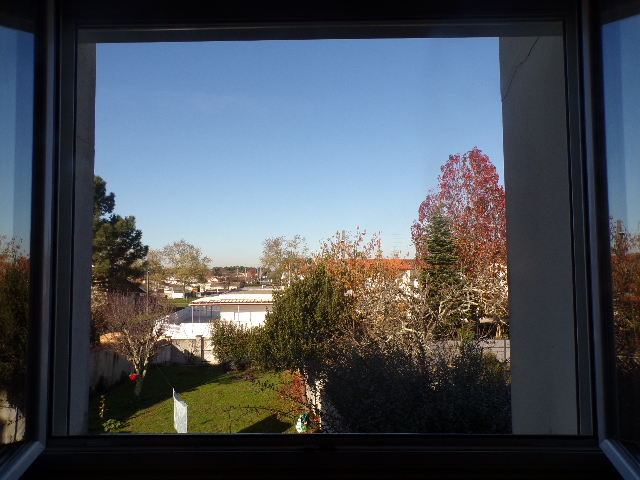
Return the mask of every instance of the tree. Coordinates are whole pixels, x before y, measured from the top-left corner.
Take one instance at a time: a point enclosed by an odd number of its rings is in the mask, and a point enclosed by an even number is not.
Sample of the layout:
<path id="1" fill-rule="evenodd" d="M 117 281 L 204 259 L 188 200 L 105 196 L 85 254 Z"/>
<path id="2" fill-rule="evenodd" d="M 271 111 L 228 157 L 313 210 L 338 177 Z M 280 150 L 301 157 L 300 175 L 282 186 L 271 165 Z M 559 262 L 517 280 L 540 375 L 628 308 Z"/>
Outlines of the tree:
<path id="1" fill-rule="evenodd" d="M 202 255 L 201 249 L 189 243 L 183 239 L 167 245 L 160 251 L 160 255 L 166 274 L 176 279 L 182 286 L 183 291 L 186 295 L 187 287 L 193 283 L 204 281 L 206 275 L 210 272 L 209 265 L 211 261 L 208 257 Z"/>
<path id="2" fill-rule="evenodd" d="M 299 235 L 295 235 L 291 240 L 287 240 L 284 236 L 268 238 L 263 241 L 263 254 L 260 260 L 261 264 L 264 268 L 269 270 L 269 277 L 278 285 L 289 285 L 299 271 L 305 264 L 307 260 L 308 252 L 305 239 Z"/>
<path id="3" fill-rule="evenodd" d="M 29 283 L 30 261 L 29 256 L 22 250 L 20 244 L 15 239 L 9 240 L 4 236 L 0 235 L 0 392 L 5 392 L 8 403 L 20 410 L 24 407 L 25 393 L 25 380 L 27 372 L 27 343 L 29 312 Z"/>
<path id="4" fill-rule="evenodd" d="M 640 234 L 633 235 L 628 232 L 622 221 L 619 220 L 615 222 L 610 221 L 610 232 L 613 302 L 616 337 L 616 350 L 619 368 L 626 371 L 637 369 L 640 358 L 640 256 L 638 252 L 640 244 Z"/>
<path id="5" fill-rule="evenodd" d="M 442 262 L 441 254 L 459 258 L 459 273 L 464 284 L 464 294 L 470 317 L 478 322 L 482 319 L 488 319 L 493 322 L 494 334 L 499 337 L 504 334 L 508 313 L 508 293 L 506 279 L 506 226 L 504 189 L 499 183 L 499 177 L 489 157 L 476 147 L 464 155 L 451 155 L 448 161 L 441 169 L 442 175 L 438 177 L 439 183 L 436 191 L 430 191 L 420 206 L 418 220 L 412 225 L 412 235 L 416 250 L 416 257 L 423 271 L 423 280 L 428 273 L 433 276 L 437 270 L 453 272 L 451 267 L 433 266 Z M 448 235 L 438 224 L 443 222 L 447 223 L 457 247 L 455 253 L 437 252 L 438 247 L 451 249 L 452 244 L 437 246 Z"/>
<path id="6" fill-rule="evenodd" d="M 100 312 L 108 332 L 112 333 L 112 340 L 111 347 L 115 352 L 130 361 L 133 365 L 136 384 L 135 383 L 134 396 L 136 401 L 140 399 L 143 384 L 150 362 L 165 344 L 161 341 L 167 325 L 172 308 L 169 304 L 162 303 L 160 298 L 154 295 L 144 296 L 114 292 L 106 294 L 104 300 L 100 306 Z"/>
<path id="7" fill-rule="evenodd" d="M 161 287 L 167 276 L 166 270 L 163 264 L 163 254 L 162 250 L 150 250 L 145 259 L 144 264 L 149 274 L 149 279 L 150 285 L 147 286 L 150 292 L 156 291 Z"/>
<path id="8" fill-rule="evenodd" d="M 298 370 L 304 372 L 311 370 L 316 370 L 330 348 L 330 342 L 333 337 L 342 333 L 349 322 L 351 309 L 347 305 L 349 297 L 345 295 L 345 290 L 327 271 L 322 264 L 311 268 L 303 278 L 293 280 L 288 288 L 280 292 L 274 292 L 273 310 L 267 314 L 264 325 L 259 328 L 255 356 L 258 363 L 269 368 Z"/>
<path id="9" fill-rule="evenodd" d="M 304 380 L 310 409 L 320 417 L 323 430 L 338 432 L 455 432 L 466 433 L 509 432 L 510 424 L 508 366 L 485 356 L 478 342 L 438 342 L 438 330 L 446 319 L 463 317 L 470 303 L 462 301 L 467 293 L 459 283 L 443 281 L 436 298 L 428 288 L 415 289 L 400 280 L 402 259 L 384 259 L 376 236 L 366 242 L 364 231 L 354 235 L 337 234 L 328 240 L 287 289 L 275 294 L 273 309 L 254 339 L 253 355 L 258 364 L 272 368 L 299 370 Z M 444 244 L 432 262 L 444 266 L 457 265 L 456 256 L 448 242 L 434 242 Z M 435 221 L 447 235 L 446 222 Z"/>
<path id="10" fill-rule="evenodd" d="M 115 195 L 112 193 L 106 194 L 106 183 L 100 176 L 94 176 L 94 199 L 92 275 L 94 283 L 104 290 L 128 289 L 131 280 L 139 278 L 145 273 L 140 261 L 148 254 L 148 246 L 142 244 L 142 232 L 136 228 L 135 217 L 129 216 L 125 217 L 112 213 L 115 206 Z"/>
<path id="11" fill-rule="evenodd" d="M 618 408 L 625 421 L 620 427 L 622 437 L 638 442 L 640 427 L 640 417 L 637 413 L 637 393 L 640 389 L 640 233 L 633 234 L 629 232 L 622 221 L 610 219 L 610 241 L 614 322 L 618 399 Z"/>
<path id="12" fill-rule="evenodd" d="M 447 284 L 450 285 L 460 284 L 461 280 L 460 267 L 460 257 L 458 254 L 459 247 L 450 228 L 448 219 L 440 213 L 436 213 L 426 220 L 426 234 L 423 238 L 424 242 L 422 246 L 423 256 L 423 267 L 421 271 L 420 280 L 424 288 L 428 284 L 439 286 Z"/>
<path id="13" fill-rule="evenodd" d="M 438 177 L 439 183 L 436 191 L 430 191 L 420 206 L 418 221 L 412 225 L 412 235 L 417 253 L 417 258 L 423 262 L 428 254 L 426 240 L 429 235 L 429 221 L 436 215 L 441 215 L 446 218 L 458 245 L 458 253 L 464 274 L 470 277 L 476 277 L 498 265 L 506 265 L 506 225 L 504 188 L 499 184 L 499 177 L 494 166 L 487 155 L 483 155 L 479 148 L 475 148 L 463 155 L 458 154 L 450 156 L 448 162 L 441 168 L 442 174 Z"/>
<path id="14" fill-rule="evenodd" d="M 435 326 L 435 332 L 438 337 L 451 337 L 459 335 L 463 330 L 468 316 L 471 310 L 466 279 L 461 273 L 460 257 L 458 254 L 459 246 L 449 226 L 449 220 L 439 212 L 427 219 L 425 227 L 426 233 L 424 239 L 422 265 L 419 278 L 421 286 L 424 290 L 429 307 L 425 311 Z"/>

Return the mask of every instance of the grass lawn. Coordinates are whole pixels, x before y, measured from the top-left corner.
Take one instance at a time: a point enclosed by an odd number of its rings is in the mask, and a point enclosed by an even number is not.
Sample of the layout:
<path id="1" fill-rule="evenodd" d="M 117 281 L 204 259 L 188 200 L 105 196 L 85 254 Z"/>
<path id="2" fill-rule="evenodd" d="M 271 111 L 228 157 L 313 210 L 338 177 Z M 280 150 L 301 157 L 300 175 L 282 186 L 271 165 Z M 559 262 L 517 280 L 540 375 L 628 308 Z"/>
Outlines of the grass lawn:
<path id="1" fill-rule="evenodd" d="M 289 374 L 258 371 L 224 373 L 219 367 L 204 366 L 154 365 L 150 367 L 143 386 L 142 397 L 138 405 L 133 402 L 134 381 L 128 381 L 116 386 L 104 394 L 106 410 L 102 419 L 99 415 L 101 396 L 97 395 L 90 399 L 90 432 L 103 433 L 102 423 L 111 418 L 123 422 L 122 428 L 113 431 L 113 433 L 175 433 L 173 425 L 173 412 L 172 385 L 180 396 L 188 405 L 188 433 L 295 433 L 295 422 L 298 415 L 304 411 L 299 404 L 282 395 L 291 384 Z"/>
<path id="2" fill-rule="evenodd" d="M 163 302 L 172 305 L 176 311 L 180 310 L 189 306 L 190 302 L 191 302 L 197 299 L 195 298 L 190 298 L 192 297 L 186 299 L 184 298 L 168 299 L 164 299 Z"/>

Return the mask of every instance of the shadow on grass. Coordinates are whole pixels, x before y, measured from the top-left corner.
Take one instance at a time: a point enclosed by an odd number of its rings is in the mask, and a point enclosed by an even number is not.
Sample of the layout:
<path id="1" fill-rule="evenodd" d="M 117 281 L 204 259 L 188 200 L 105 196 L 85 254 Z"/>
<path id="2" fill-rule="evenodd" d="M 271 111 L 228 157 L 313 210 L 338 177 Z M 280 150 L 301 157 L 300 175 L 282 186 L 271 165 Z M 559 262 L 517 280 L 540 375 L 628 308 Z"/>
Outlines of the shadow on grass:
<path id="1" fill-rule="evenodd" d="M 238 433 L 283 433 L 291 427 L 291 423 L 281 421 L 276 414 L 274 414 L 255 423 L 250 426 L 238 431 Z"/>
<path id="2" fill-rule="evenodd" d="M 109 419 L 124 421 L 138 411 L 150 408 L 171 398 L 174 389 L 181 394 L 193 391 L 204 385 L 215 383 L 222 384 L 228 384 L 237 380 L 242 376 L 241 372 L 227 374 L 220 366 L 202 365 L 191 366 L 179 365 L 165 365 L 151 364 L 144 381 L 140 402 L 134 402 L 134 390 L 135 382 L 126 379 L 114 386 L 104 393 L 106 400 L 106 409 L 103 413 L 103 419 L 99 415 L 100 410 L 101 394 L 94 395 L 90 400 L 89 430 L 93 433 L 103 433 L 102 424 Z"/>

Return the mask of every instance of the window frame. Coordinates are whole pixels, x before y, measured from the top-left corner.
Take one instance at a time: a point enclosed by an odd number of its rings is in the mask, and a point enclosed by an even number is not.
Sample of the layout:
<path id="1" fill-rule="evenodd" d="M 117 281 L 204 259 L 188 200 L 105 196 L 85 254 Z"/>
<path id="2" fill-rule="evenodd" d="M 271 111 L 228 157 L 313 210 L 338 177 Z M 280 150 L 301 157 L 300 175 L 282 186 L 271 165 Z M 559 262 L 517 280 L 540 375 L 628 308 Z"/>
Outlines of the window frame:
<path id="1" fill-rule="evenodd" d="M 311 455 L 323 476 L 333 477 L 366 473 L 392 477 L 401 472 L 435 476 L 475 472 L 504 474 L 536 472 L 550 475 L 581 471 L 598 479 L 609 467 L 598 446 L 618 452 L 608 430 L 611 364 L 610 325 L 605 314 L 608 298 L 606 276 L 608 261 L 602 239 L 607 197 L 603 199 L 600 102 L 599 45 L 597 24 L 593 3 L 541 1 L 515 5 L 511 2 L 443 2 L 407 8 L 383 5 L 376 8 L 356 2 L 347 6 L 320 2 L 302 7 L 290 2 L 242 3 L 176 8 L 173 1 L 126 2 L 45 0 L 38 35 L 40 69 L 38 73 L 36 163 L 43 175 L 33 182 L 37 198 L 34 220 L 43 233 L 33 238 L 40 256 L 34 277 L 43 288 L 33 303 L 38 306 L 39 377 L 33 384 L 40 397 L 37 438 L 47 447 L 30 471 L 32 475 L 74 467 L 80 473 L 103 467 L 105 478 L 127 467 L 143 476 L 153 464 L 156 472 L 179 474 L 174 463 L 191 462 L 189 472 L 207 471 L 217 461 L 222 476 L 258 475 L 279 477 L 285 465 L 303 465 Z M 389 435 L 250 436 L 166 435 L 135 436 L 119 435 L 83 437 L 73 435 L 71 378 L 79 373 L 71 360 L 84 348 L 83 332 L 73 322 L 88 300 L 80 287 L 81 263 L 86 260 L 87 239 L 78 235 L 79 226 L 88 219 L 76 200 L 87 195 L 87 169 L 76 162 L 76 119 L 79 114 L 76 96 L 78 89 L 76 61 L 81 41 L 98 41 L 116 33 L 122 40 L 139 39 L 151 34 L 157 39 L 197 40 L 212 34 L 205 27 L 216 26 L 217 38 L 257 37 L 300 38 L 325 38 L 338 35 L 379 35 L 382 28 L 392 36 L 421 30 L 447 36 L 488 24 L 498 32 L 514 23 L 547 21 L 554 19 L 564 23 L 567 106 L 574 244 L 574 295 L 576 332 L 579 396 L 585 412 L 580 418 L 586 432 L 596 405 L 592 434 L 579 436 Z M 246 461 L 246 454 L 258 455 L 268 468 Z M 47 351 L 49 327 L 53 334 L 51 356 Z M 50 368 L 54 381 L 49 391 L 47 374 Z M 44 397 L 49 399 L 50 408 L 43 409 Z M 424 473 L 421 465 L 429 463 L 431 470 Z M 462 454 L 470 465 L 459 465 Z"/>

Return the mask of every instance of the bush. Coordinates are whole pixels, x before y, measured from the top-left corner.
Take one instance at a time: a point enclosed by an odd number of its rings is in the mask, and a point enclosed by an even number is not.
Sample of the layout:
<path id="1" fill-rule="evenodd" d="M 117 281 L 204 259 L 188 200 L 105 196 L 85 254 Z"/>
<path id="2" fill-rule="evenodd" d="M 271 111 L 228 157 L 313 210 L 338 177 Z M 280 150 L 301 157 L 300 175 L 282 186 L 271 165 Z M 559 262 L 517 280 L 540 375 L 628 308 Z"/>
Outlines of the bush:
<path id="1" fill-rule="evenodd" d="M 109 419 L 102 424 L 104 432 L 107 433 L 111 433 L 116 432 L 120 430 L 126 426 L 126 422 L 124 422 L 114 419 Z"/>
<path id="2" fill-rule="evenodd" d="M 466 341 L 457 346 L 452 342 L 433 343 L 431 354 L 421 363 L 397 346 L 374 342 L 349 348 L 333 356 L 327 363 L 322 394 L 323 424 L 335 432 L 369 433 L 511 433 L 510 385 L 508 364 L 498 361 L 492 354 L 485 354 L 477 341 Z M 325 412 L 328 404 L 331 408 L 328 418 Z"/>
<path id="3" fill-rule="evenodd" d="M 212 344 L 212 351 L 214 355 L 226 370 L 243 370 L 249 368 L 252 363 L 251 349 L 253 333 L 248 329 L 242 326 L 231 323 L 218 319 L 211 320 Z"/>

